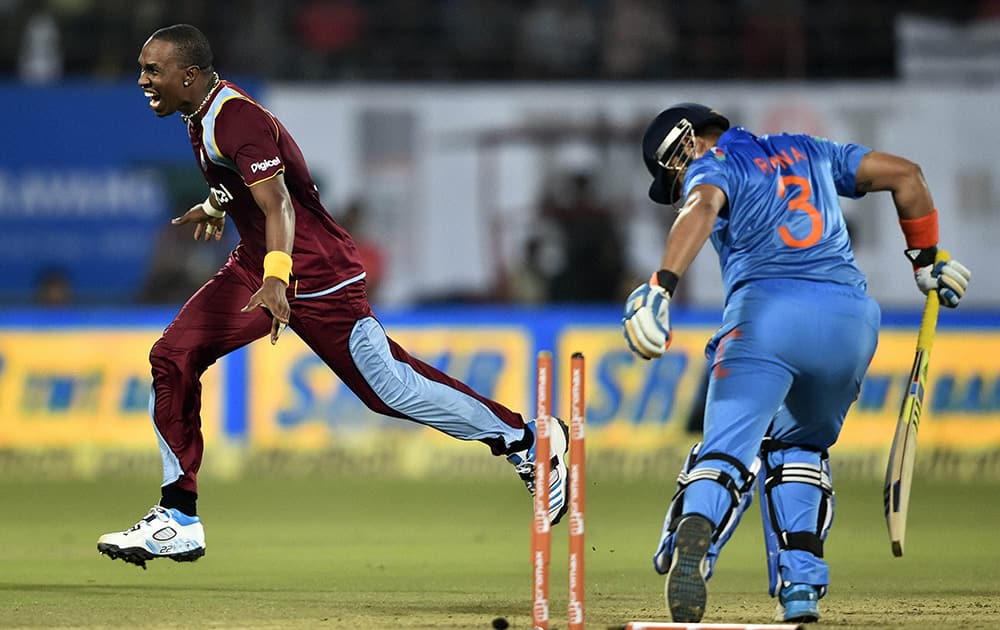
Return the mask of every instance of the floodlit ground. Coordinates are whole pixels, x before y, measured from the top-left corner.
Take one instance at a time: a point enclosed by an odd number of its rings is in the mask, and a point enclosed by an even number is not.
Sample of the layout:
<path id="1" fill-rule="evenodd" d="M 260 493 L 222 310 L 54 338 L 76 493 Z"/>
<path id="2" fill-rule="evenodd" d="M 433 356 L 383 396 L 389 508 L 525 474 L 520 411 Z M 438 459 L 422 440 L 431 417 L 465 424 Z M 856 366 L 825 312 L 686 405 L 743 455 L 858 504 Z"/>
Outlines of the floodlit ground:
<path id="1" fill-rule="evenodd" d="M 206 524 L 208 555 L 192 565 L 156 560 L 145 570 L 97 555 L 97 535 L 133 524 L 155 500 L 157 480 L 113 478 L 87 482 L 0 480 L 0 627 L 293 628 L 488 628 L 495 617 L 507 617 L 513 629 L 529 627 L 530 570 L 528 559 L 530 501 L 513 473 L 496 479 L 415 481 L 359 478 L 222 481 L 204 481 L 201 512 Z M 933 627 L 1000 628 L 1000 557 L 998 484 L 951 486 L 917 481 L 913 494 L 905 558 L 892 558 L 883 519 L 879 482 L 838 483 L 836 523 L 826 548 L 833 574 L 832 590 L 822 602 L 821 627 L 911 629 Z M 589 480 L 587 510 L 587 627 L 603 628 L 632 619 L 665 619 L 661 578 L 652 571 L 650 559 L 673 483 Z M 710 586 L 706 622 L 764 623 L 770 621 L 775 603 L 767 596 L 759 513 L 753 507 L 725 551 Z M 553 626 L 565 628 L 565 527 L 556 526 L 551 581 Z"/>

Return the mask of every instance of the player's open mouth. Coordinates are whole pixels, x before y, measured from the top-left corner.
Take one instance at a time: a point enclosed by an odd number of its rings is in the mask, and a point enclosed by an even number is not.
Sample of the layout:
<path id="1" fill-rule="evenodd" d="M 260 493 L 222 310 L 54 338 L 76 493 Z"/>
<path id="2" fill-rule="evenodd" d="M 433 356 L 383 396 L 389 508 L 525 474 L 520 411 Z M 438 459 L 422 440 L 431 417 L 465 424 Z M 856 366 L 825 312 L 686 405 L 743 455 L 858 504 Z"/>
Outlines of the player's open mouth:
<path id="1" fill-rule="evenodd" d="M 144 95 L 148 98 L 150 107 L 154 109 L 158 108 L 160 106 L 161 102 L 160 98 L 158 94 L 152 91 L 144 90 Z"/>

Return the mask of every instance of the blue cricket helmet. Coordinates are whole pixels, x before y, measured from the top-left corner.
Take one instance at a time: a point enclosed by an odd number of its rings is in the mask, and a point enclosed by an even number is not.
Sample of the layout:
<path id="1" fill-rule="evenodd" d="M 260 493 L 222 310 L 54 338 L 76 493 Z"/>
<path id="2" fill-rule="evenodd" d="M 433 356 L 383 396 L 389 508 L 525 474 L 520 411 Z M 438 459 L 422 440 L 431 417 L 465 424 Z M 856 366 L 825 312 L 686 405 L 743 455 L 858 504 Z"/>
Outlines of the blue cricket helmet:
<path id="1" fill-rule="evenodd" d="M 686 102 L 674 105 L 658 114 L 645 131 L 642 141 L 643 159 L 647 169 L 654 179 L 649 189 L 649 197 L 655 202 L 668 205 L 676 203 L 680 196 L 679 176 L 687 165 L 687 159 L 682 159 L 679 164 L 672 164 L 673 158 L 684 155 L 682 150 L 685 138 L 692 137 L 710 124 L 719 125 L 724 131 L 730 128 L 729 120 L 713 109 L 701 104 Z"/>

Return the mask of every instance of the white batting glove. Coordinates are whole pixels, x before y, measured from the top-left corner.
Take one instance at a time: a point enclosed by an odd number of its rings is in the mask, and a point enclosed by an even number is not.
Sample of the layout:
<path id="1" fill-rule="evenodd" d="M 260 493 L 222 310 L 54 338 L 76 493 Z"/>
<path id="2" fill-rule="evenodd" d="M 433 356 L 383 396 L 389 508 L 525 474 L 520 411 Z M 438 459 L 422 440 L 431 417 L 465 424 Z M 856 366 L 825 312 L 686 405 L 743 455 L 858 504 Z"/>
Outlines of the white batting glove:
<path id="1" fill-rule="evenodd" d="M 926 295 L 932 291 L 936 292 L 941 305 L 951 308 L 957 307 L 967 288 L 972 274 L 964 265 L 954 260 L 948 260 L 920 267 L 915 270 L 915 278 L 918 288 Z"/>
<path id="2" fill-rule="evenodd" d="M 654 284 L 645 283 L 634 290 L 627 299 L 623 319 L 624 335 L 630 349 L 633 353 L 646 360 L 660 357 L 665 353 L 671 342 L 669 311 L 670 295 L 664 288 Z"/>

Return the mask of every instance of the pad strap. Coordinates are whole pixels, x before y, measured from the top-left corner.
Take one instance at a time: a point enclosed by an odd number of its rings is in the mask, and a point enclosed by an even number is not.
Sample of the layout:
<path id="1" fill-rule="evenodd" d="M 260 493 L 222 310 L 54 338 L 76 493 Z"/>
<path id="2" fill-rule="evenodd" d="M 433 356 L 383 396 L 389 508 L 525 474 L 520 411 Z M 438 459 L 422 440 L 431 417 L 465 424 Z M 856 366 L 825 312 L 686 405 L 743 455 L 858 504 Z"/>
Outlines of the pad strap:
<path id="1" fill-rule="evenodd" d="M 823 558 L 823 541 L 816 533 L 807 531 L 801 531 L 797 532 L 782 532 L 781 535 L 784 549 L 796 549 L 808 551 L 819 558 Z"/>
<path id="2" fill-rule="evenodd" d="M 801 462 L 789 462 L 770 468 L 765 464 L 766 475 L 761 489 L 769 495 L 776 486 L 786 483 L 799 483 L 811 485 L 820 489 L 824 497 L 819 507 L 817 531 L 802 531 L 792 532 L 779 530 L 776 514 L 772 510 L 769 516 L 774 530 L 779 533 L 782 548 L 806 550 L 819 558 L 823 558 L 823 540 L 820 533 L 826 531 L 831 512 L 831 498 L 833 494 L 832 480 L 827 467 L 821 464 L 829 459 L 826 450 L 794 446 L 769 438 L 762 445 L 762 459 L 766 460 L 766 453 L 794 448 L 804 450 L 809 450 L 820 453 L 821 463 L 817 464 Z"/>
<path id="3" fill-rule="evenodd" d="M 765 489 L 769 491 L 778 484 L 792 482 L 809 484 L 820 488 L 827 495 L 832 493 L 832 482 L 828 474 L 821 466 L 805 463 L 787 463 L 768 470 L 768 474 L 765 480 Z"/>
<path id="4" fill-rule="evenodd" d="M 727 454 L 719 452 L 710 452 L 698 457 L 698 462 L 709 460 L 720 460 L 730 464 L 738 470 L 742 478 L 742 483 L 738 488 L 738 492 L 746 492 L 751 486 L 756 477 L 756 474 L 747 469 L 739 460 Z M 727 478 L 732 480 L 732 477 L 725 473 L 718 471 Z M 734 485 L 736 480 L 733 480 Z"/>
<path id="5" fill-rule="evenodd" d="M 754 458 L 749 469 L 738 460 L 723 453 L 714 452 L 701 455 L 701 442 L 693 446 L 677 479 L 677 488 L 668 507 L 661 535 L 661 543 L 654 557 L 654 569 L 663 575 L 669 571 L 675 533 L 684 509 L 684 496 L 691 484 L 696 481 L 707 480 L 719 484 L 730 497 L 731 505 L 721 514 L 706 515 L 716 524 L 707 556 L 709 563 L 708 578 L 711 574 L 717 554 L 729 539 L 752 500 L 752 489 L 761 465 L 760 458 Z M 695 469 L 696 465 L 707 460 L 719 460 L 728 463 L 727 470 L 705 466 Z"/>
<path id="6" fill-rule="evenodd" d="M 708 480 L 718 483 L 728 491 L 732 500 L 732 505 L 713 535 L 713 541 L 718 541 L 722 535 L 727 534 L 741 513 L 740 506 L 744 495 L 753 487 L 760 464 L 760 459 L 755 460 L 754 470 L 749 470 L 737 459 L 722 452 L 699 453 L 700 443 L 692 449 L 687 466 L 677 477 L 677 489 L 673 498 L 667 531 L 674 532 L 682 517 L 681 504 L 681 497 L 688 486 L 695 481 Z M 691 470 L 694 465 L 709 460 L 719 460 L 728 463 L 738 470 L 740 477 L 739 481 L 727 472 L 718 468 L 703 467 Z"/>

